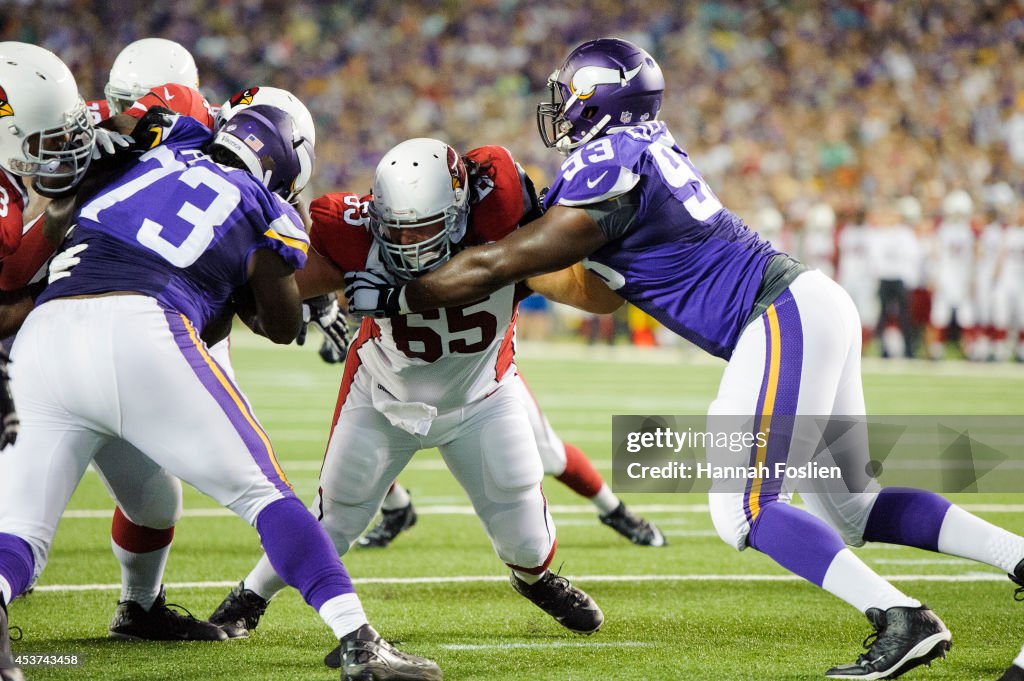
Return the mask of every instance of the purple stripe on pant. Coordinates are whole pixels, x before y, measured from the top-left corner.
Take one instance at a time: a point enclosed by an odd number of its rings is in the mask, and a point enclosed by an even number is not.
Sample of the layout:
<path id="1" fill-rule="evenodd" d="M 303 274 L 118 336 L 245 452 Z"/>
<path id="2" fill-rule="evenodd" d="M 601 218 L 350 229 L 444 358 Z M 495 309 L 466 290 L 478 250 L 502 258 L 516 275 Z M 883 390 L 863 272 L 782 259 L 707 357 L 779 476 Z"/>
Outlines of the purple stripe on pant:
<path id="1" fill-rule="evenodd" d="M 779 365 L 774 388 L 774 401 L 769 422 L 770 429 L 764 463 L 769 473 L 768 479 L 762 479 L 757 495 L 757 506 L 759 511 L 778 499 L 785 476 L 775 476 L 775 465 L 788 461 L 799 395 L 803 362 L 803 331 L 798 307 L 788 288 L 773 303 L 778 325 L 778 338 L 773 337 L 767 311 L 762 317 L 766 333 L 765 369 L 754 418 L 755 433 L 760 428 L 762 415 L 766 407 L 765 400 L 770 391 L 770 367 L 774 343 L 778 343 Z M 752 482 L 748 482 L 744 500 L 744 509 L 749 522 L 756 521 L 751 505 Z M 757 450 L 756 443 L 752 450 L 752 466 L 756 460 Z"/>
<path id="2" fill-rule="evenodd" d="M 201 383 L 216 401 L 233 426 L 264 475 L 281 492 L 291 494 L 291 485 L 279 474 L 272 458 L 273 454 L 266 436 L 238 390 L 212 357 L 193 338 L 193 331 L 186 324 L 179 313 L 165 311 L 165 316 L 176 343 Z M 218 367 L 219 374 L 212 369 L 211 364 Z"/>

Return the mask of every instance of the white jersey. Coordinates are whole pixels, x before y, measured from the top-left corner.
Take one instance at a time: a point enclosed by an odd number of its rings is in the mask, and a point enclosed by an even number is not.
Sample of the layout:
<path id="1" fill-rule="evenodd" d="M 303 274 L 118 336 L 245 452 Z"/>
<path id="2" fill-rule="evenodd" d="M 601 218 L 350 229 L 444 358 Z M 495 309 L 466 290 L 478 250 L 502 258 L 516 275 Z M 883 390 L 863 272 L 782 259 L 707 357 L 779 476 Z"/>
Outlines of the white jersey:
<path id="1" fill-rule="evenodd" d="M 936 269 L 933 274 L 935 290 L 954 303 L 966 298 L 971 284 L 974 270 L 974 257 L 975 237 L 969 222 L 942 221 L 937 227 L 934 240 Z"/>
<path id="2" fill-rule="evenodd" d="M 349 358 L 374 376 L 373 405 L 385 413 L 419 428 L 427 415 L 460 407 L 485 397 L 516 370 L 513 359 L 515 316 L 520 294 L 515 286 L 508 286 L 475 303 L 379 320 L 364 319 Z M 466 157 L 481 169 L 473 178 L 471 211 L 464 243 L 470 245 L 496 241 L 515 230 L 521 218 L 529 211 L 529 193 L 525 191 L 520 169 L 505 148 L 492 146 L 473 150 Z M 362 222 L 365 200 L 353 194 L 337 193 L 318 197 L 311 206 L 313 248 L 345 271 L 371 270 L 386 273 L 377 247 Z"/>
<path id="3" fill-rule="evenodd" d="M 810 267 L 817 269 L 831 278 L 835 276 L 835 267 L 834 263 L 835 249 L 834 236 L 831 231 L 805 231 L 801 245 L 801 261 Z"/>
<path id="4" fill-rule="evenodd" d="M 1001 252 L 1001 262 L 997 274 L 996 287 L 1005 290 L 1024 294 L 1024 225 L 1008 226 L 1003 233 L 1003 240 Z"/>
<path id="5" fill-rule="evenodd" d="M 918 239 L 914 231 L 907 225 L 890 226 L 872 230 L 869 246 L 870 261 L 877 280 L 902 281 L 907 288 L 912 288 L 918 285 L 918 277 L 920 269 L 920 252 Z"/>

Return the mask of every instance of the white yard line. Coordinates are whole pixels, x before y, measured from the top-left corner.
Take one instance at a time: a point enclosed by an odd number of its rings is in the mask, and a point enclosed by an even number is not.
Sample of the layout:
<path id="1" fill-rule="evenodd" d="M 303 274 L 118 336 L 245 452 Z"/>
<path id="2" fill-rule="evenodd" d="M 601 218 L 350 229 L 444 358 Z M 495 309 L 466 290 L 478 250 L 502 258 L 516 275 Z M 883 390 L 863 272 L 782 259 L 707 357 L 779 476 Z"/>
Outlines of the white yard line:
<path id="1" fill-rule="evenodd" d="M 638 514 L 661 513 L 692 513 L 703 514 L 708 513 L 708 506 L 704 504 L 630 504 L 629 508 Z M 475 515 L 472 506 L 457 504 L 440 504 L 422 505 L 416 504 L 416 513 L 424 515 Z M 961 507 L 971 512 L 1024 514 L 1024 504 L 962 504 Z M 65 512 L 62 517 L 68 519 L 84 519 L 109 518 L 114 509 L 72 509 Z M 561 505 L 550 505 L 550 511 L 556 515 L 592 514 L 597 513 L 591 504 L 581 504 Z M 225 508 L 186 508 L 183 513 L 183 517 L 226 517 L 235 515 Z"/>
<path id="2" fill-rule="evenodd" d="M 780 574 L 647 574 L 643 575 L 565 575 L 574 581 L 587 583 L 596 582 L 797 582 L 804 580 L 796 575 Z M 507 575 L 457 575 L 459 576 L 355 578 L 352 582 L 358 586 L 375 585 L 414 585 L 437 584 L 494 583 L 509 581 Z M 929 575 L 907 574 L 883 575 L 885 579 L 895 582 L 912 582 L 916 581 L 948 583 L 1006 582 L 1005 574 L 972 572 L 958 575 Z M 120 584 L 56 584 L 35 586 L 35 592 L 119 591 Z M 225 581 L 175 582 L 164 585 L 170 590 L 183 589 L 230 588 L 237 585 L 237 580 Z"/>
<path id="3" fill-rule="evenodd" d="M 551 642 L 480 644 L 446 644 L 439 646 L 446 650 L 465 651 L 519 649 L 579 648 L 638 647 L 646 647 L 656 645 L 652 642 L 629 641 L 615 642 L 585 642 L 553 641 Z"/>

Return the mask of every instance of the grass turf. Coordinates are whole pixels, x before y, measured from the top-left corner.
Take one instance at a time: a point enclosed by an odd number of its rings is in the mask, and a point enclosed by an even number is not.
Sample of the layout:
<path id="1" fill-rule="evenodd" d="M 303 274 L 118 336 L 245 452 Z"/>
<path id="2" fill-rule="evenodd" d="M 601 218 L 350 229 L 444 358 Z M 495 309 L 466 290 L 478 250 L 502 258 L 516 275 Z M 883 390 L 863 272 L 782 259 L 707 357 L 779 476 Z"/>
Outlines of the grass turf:
<path id="1" fill-rule="evenodd" d="M 385 550 L 354 550 L 345 557 L 372 623 L 387 637 L 410 651 L 436 658 L 448 679 L 500 680 L 681 679 L 816 679 L 831 665 L 852 660 L 869 629 L 863 617 L 839 601 L 800 581 L 770 581 L 787 573 L 753 550 L 738 554 L 716 538 L 700 496 L 626 495 L 626 501 L 660 524 L 671 544 L 663 549 L 635 548 L 600 524 L 591 506 L 551 479 L 544 485 L 560 530 L 557 565 L 600 601 L 608 620 L 600 633 L 585 639 L 568 633 L 503 584 L 505 573 L 475 517 L 461 509 L 468 503 L 435 452 L 422 452 L 402 476 L 422 513 L 418 525 Z M 11 605 L 12 622 L 24 631 L 15 652 L 85 653 L 81 669 L 26 669 L 28 679 L 335 679 L 319 660 L 334 644 L 328 630 L 292 590 L 275 599 L 253 639 L 223 643 L 122 643 L 105 638 L 117 595 L 118 569 L 109 549 L 110 500 L 95 474 L 86 476 L 59 528 L 49 565 L 35 593 Z M 714 394 L 723 365 L 686 354 L 526 346 L 519 365 L 561 436 L 583 448 L 609 474 L 611 413 L 702 413 Z M 1021 607 L 1012 601 L 1010 584 L 985 566 L 909 549 L 867 547 L 859 553 L 882 574 L 903 576 L 900 587 L 931 605 L 955 632 L 950 660 L 906 678 L 996 679 L 1024 640 Z M 233 355 L 238 379 L 270 435 L 292 483 L 305 499 L 314 491 L 341 368 L 323 365 L 312 348 L 278 348 L 238 334 Z M 1019 367 L 872 363 L 865 370 L 865 388 L 871 413 L 1021 413 L 1024 375 Z M 166 575 L 170 601 L 183 603 L 200 618 L 209 614 L 230 587 L 246 574 L 261 552 L 255 532 L 235 517 L 187 514 L 179 524 Z M 983 517 L 1024 533 L 1024 495 L 961 495 L 960 503 L 987 505 Z M 186 488 L 186 510 L 217 509 L 208 499 Z M 463 578 L 432 583 L 386 583 L 386 578 Z M 971 582 L 924 581 L 930 575 L 963 576 Z"/>

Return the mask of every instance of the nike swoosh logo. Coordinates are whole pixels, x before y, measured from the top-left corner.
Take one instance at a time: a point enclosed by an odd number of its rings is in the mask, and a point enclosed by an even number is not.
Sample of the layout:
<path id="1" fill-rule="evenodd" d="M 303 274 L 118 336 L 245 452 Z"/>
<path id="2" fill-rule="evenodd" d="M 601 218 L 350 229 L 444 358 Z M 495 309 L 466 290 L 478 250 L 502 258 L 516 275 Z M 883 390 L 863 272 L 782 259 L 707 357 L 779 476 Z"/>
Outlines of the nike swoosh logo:
<path id="1" fill-rule="evenodd" d="M 174 96 L 170 94 L 169 90 L 165 87 L 164 89 L 165 99 L 168 102 L 174 98 Z"/>
<path id="2" fill-rule="evenodd" d="M 589 189 L 595 188 L 604 178 L 607 175 L 608 171 L 606 170 L 597 177 L 592 180 L 586 180 L 586 184 Z"/>

